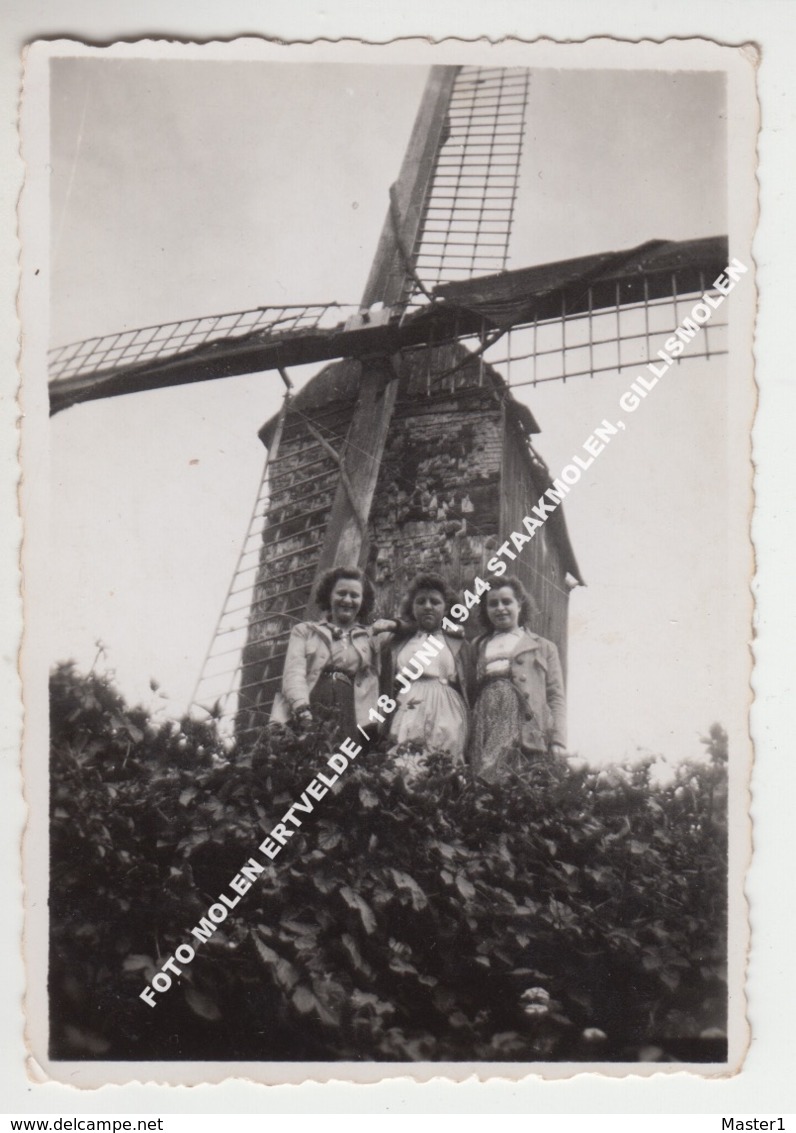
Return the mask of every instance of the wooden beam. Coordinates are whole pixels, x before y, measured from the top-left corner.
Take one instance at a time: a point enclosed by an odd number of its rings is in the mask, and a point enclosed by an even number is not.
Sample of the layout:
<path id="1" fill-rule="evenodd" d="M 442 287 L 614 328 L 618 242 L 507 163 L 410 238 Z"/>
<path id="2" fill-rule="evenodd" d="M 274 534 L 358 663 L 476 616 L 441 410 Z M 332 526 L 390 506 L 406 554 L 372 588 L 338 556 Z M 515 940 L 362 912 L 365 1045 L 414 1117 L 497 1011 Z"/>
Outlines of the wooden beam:
<path id="1" fill-rule="evenodd" d="M 359 395 L 343 451 L 340 479 L 328 521 L 317 569 L 318 574 L 337 565 L 363 565 L 366 549 L 367 524 L 398 389 L 398 375 L 391 360 L 386 357 L 375 357 L 362 362 Z"/>
<path id="2" fill-rule="evenodd" d="M 398 179 L 391 191 L 391 203 L 362 300 L 363 311 L 379 301 L 389 308 L 402 300 L 409 273 L 405 255 L 413 250 L 422 222 L 425 204 L 432 185 L 439 148 L 443 144 L 450 99 L 458 67 L 432 66 Z M 366 554 L 367 523 L 397 394 L 396 371 L 386 358 L 363 360 L 359 393 L 345 447 L 342 474 L 339 480 L 319 558 L 318 573 L 336 565 L 359 565 Z"/>
<path id="3" fill-rule="evenodd" d="M 634 248 L 597 254 L 476 278 L 442 284 L 435 289 L 434 295 L 454 305 L 478 311 L 494 326 L 515 326 L 536 319 L 560 317 L 562 294 L 566 300 L 566 311 L 570 314 L 616 305 L 618 295 L 620 304 L 672 296 L 672 276 L 676 274 L 678 294 L 685 294 L 709 288 L 728 263 L 728 241 L 725 235 L 680 242 L 653 240 Z"/>
<path id="4" fill-rule="evenodd" d="M 388 210 L 371 270 L 363 294 L 361 305 L 364 310 L 379 302 L 390 307 L 401 300 L 408 273 L 400 245 L 411 252 L 420 231 L 426 199 L 433 180 L 439 149 L 444 140 L 451 94 L 459 68 L 454 66 L 433 66 L 430 72 L 398 179 L 393 192 L 394 210 Z"/>
<path id="5" fill-rule="evenodd" d="M 268 370 L 343 357 L 388 354 L 427 343 L 443 344 L 465 334 L 479 335 L 485 318 L 489 326 L 519 325 L 560 317 L 563 294 L 566 311 L 570 315 L 616 306 L 617 293 L 621 304 L 663 298 L 672 294 L 672 272 L 676 272 L 678 294 L 686 294 L 712 282 L 728 263 L 728 241 L 725 236 L 682 242 L 660 242 L 646 251 L 632 250 L 596 255 L 442 285 L 434 292 L 444 301 L 422 309 L 401 322 L 393 321 L 282 333 L 262 331 L 220 340 L 154 361 L 53 380 L 49 386 L 51 413 L 90 400 Z"/>

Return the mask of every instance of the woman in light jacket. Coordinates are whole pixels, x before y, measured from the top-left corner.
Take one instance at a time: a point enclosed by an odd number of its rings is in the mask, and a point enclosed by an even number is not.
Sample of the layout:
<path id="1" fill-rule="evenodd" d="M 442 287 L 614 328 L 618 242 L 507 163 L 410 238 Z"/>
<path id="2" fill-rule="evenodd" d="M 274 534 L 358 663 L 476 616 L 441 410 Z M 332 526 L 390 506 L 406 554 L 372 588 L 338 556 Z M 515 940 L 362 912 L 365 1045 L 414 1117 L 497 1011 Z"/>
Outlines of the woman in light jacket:
<path id="1" fill-rule="evenodd" d="M 383 652 L 383 686 L 398 704 L 390 719 L 388 736 L 394 747 L 406 744 L 428 751 L 445 751 L 456 765 L 463 763 L 467 737 L 468 689 L 470 678 L 470 646 L 461 635 L 455 636 L 441 630 L 442 621 L 448 612 L 452 596 L 444 579 L 436 574 L 424 573 L 413 578 L 403 604 L 399 629 Z"/>
<path id="2" fill-rule="evenodd" d="M 531 599 L 517 578 L 507 577 L 489 591 L 479 611 L 486 632 L 473 642 L 476 655 L 476 692 L 468 753 L 469 762 L 475 773 L 491 781 L 498 781 L 506 773 L 519 771 L 530 762 L 565 752 L 565 693 L 558 651 L 553 643 L 531 631 L 529 624 L 533 608 Z"/>
<path id="3" fill-rule="evenodd" d="M 379 642 L 374 640 L 374 632 L 396 629 L 396 622 L 384 619 L 370 627 L 366 625 L 374 605 L 373 587 L 367 577 L 357 568 L 338 567 L 326 572 L 318 582 L 314 603 L 324 614 L 320 621 L 298 623 L 291 632 L 284 665 L 281 691 L 275 699 L 271 720 L 277 724 L 292 721 L 307 727 L 317 713 L 336 716 L 336 726 L 345 736 L 354 736 L 359 725 L 374 730 L 374 721 L 368 713 L 375 708 L 379 692 Z"/>

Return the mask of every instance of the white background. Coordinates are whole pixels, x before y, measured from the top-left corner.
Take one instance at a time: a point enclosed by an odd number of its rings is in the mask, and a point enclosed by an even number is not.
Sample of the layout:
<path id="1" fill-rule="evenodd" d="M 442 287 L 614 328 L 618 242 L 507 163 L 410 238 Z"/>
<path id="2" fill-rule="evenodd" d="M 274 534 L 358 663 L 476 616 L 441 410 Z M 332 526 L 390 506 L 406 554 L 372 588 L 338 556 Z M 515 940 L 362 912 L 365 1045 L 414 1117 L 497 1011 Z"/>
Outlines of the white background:
<path id="1" fill-rule="evenodd" d="M 794 1109 L 791 1065 L 795 1048 L 788 1005 L 795 1003 L 792 961 L 793 899 L 787 873 L 794 765 L 786 714 L 792 658 L 789 593 L 785 590 L 792 523 L 788 434 L 793 415 L 787 332 L 791 320 L 788 288 L 793 239 L 789 210 L 794 102 L 789 60 L 793 49 L 793 7 L 786 3 L 667 4 L 666 9 L 629 4 L 589 10 L 583 5 L 535 5 L 531 15 L 523 4 L 490 4 L 488 22 L 480 4 L 403 5 L 400 16 L 378 5 L 336 3 L 323 10 L 307 3 L 298 14 L 278 4 L 183 4 L 162 2 L 154 5 L 61 4 L 19 4 L 4 19 L 2 188 L 4 205 L 2 302 L 10 333 L 5 336 L 3 402 L 4 452 L 13 451 L 15 414 L 9 398 L 15 353 L 14 305 L 16 248 L 13 210 L 22 174 L 14 128 L 19 80 L 19 53 L 26 40 L 66 34 L 98 42 L 151 35 L 204 38 L 254 32 L 288 39 L 346 35 L 380 41 L 396 34 L 429 33 L 436 37 L 517 34 L 580 38 L 609 31 L 630 38 L 708 34 L 727 42 L 757 41 L 762 44 L 761 229 L 755 248 L 762 297 L 758 351 L 761 406 L 756 442 L 760 469 L 756 530 L 760 576 L 757 706 L 754 719 L 758 764 L 755 782 L 756 858 L 750 881 L 756 939 L 750 972 L 751 1015 L 755 1037 L 745 1070 L 733 1080 L 718 1084 L 685 1078 L 617 1083 L 580 1079 L 565 1086 L 539 1083 L 420 1087 L 398 1083 L 352 1092 L 340 1086 L 263 1091 L 245 1085 L 193 1091 L 189 1108 L 185 1092 L 132 1087 L 78 1097 L 63 1087 L 25 1083 L 18 983 L 6 982 L 10 998 L 2 1017 L 10 1035 L 5 1046 L 5 1105 L 10 1112 L 181 1112 L 191 1108 L 224 1112 L 240 1107 L 286 1112 L 293 1109 L 358 1110 L 495 1110 L 542 1112 L 671 1110 L 762 1114 Z M 3 654 L 11 695 L 4 721 L 5 798 L 17 797 L 19 782 L 14 756 L 19 727 L 19 699 L 14 689 L 16 554 L 13 538 L 8 540 L 9 611 Z M 10 914 L 20 908 L 17 848 L 22 811 L 17 807 L 17 824 L 9 821 L 4 834 L 4 859 L 9 870 L 6 892 Z M 18 974 L 18 923 L 12 915 L 5 919 L 7 972 Z M 12 486 L 2 495 L 4 530 L 19 533 Z"/>

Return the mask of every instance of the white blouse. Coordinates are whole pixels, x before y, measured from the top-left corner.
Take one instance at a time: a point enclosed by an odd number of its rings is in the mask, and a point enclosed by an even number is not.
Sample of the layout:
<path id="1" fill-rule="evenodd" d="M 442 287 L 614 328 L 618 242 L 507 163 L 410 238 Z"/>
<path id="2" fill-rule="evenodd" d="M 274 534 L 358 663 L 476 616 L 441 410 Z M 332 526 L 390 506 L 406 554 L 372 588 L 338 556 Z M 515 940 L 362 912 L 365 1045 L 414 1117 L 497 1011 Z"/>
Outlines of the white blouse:
<path id="1" fill-rule="evenodd" d="M 508 675 L 511 668 L 511 659 L 523 631 L 519 627 L 513 630 L 493 634 L 486 642 L 484 648 L 484 670 L 487 675 Z"/>

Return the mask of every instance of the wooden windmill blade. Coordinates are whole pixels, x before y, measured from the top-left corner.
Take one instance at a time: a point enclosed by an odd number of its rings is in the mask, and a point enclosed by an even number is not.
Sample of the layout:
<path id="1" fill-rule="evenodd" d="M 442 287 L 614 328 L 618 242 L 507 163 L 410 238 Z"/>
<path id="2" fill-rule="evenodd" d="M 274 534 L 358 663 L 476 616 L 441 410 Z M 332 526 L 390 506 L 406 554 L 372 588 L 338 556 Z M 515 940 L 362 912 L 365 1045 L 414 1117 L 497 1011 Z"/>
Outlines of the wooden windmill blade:
<path id="1" fill-rule="evenodd" d="M 479 335 L 483 329 L 519 328 L 581 315 L 641 303 L 674 303 L 703 292 L 728 262 L 728 238 L 721 236 L 688 241 L 654 241 L 636 248 L 439 284 L 432 293 L 436 302 L 407 310 L 399 306 L 366 317 L 355 304 L 323 303 L 259 308 L 144 328 L 54 348 L 50 353 L 49 397 L 52 414 L 89 401 L 150 390 L 343 358 L 382 354 Z"/>
<path id="2" fill-rule="evenodd" d="M 428 203 L 448 125 L 451 97 L 460 68 L 437 66 L 432 68 L 397 181 L 390 191 L 390 206 L 361 302 L 365 313 L 378 303 L 389 309 L 404 300 L 414 271 L 410 258 L 422 231 Z M 362 357 L 359 392 L 346 441 L 347 452 L 353 459 L 340 458 L 340 474 L 317 565 L 317 575 L 335 565 L 352 565 L 361 559 L 371 505 L 398 388 L 397 375 L 388 356 Z"/>
<path id="3" fill-rule="evenodd" d="M 436 285 L 433 294 L 435 302 L 409 309 L 399 306 L 365 317 L 354 304 L 324 303 L 260 308 L 145 328 L 55 348 L 50 353 L 49 392 L 51 415 L 85 402 L 167 387 L 350 357 L 392 354 L 404 349 L 478 336 L 485 329 L 492 331 L 544 323 L 636 304 L 672 304 L 703 292 L 728 263 L 728 241 L 724 236 L 687 241 L 654 241 L 640 247 Z"/>
<path id="4" fill-rule="evenodd" d="M 51 414 L 85 401 L 179 384 L 185 384 L 360 353 L 355 329 L 352 341 L 336 341 L 329 354 L 323 330 L 331 325 L 339 333 L 346 328 L 338 319 L 378 304 L 388 307 L 401 301 L 407 282 L 406 250 L 415 247 L 446 126 L 451 93 L 459 67 L 432 67 L 398 180 L 390 191 L 390 206 L 360 305 L 330 303 L 258 308 L 149 327 L 72 344 L 52 350 L 49 357 Z M 355 326 L 368 326 L 363 320 L 354 320 Z"/>
<path id="5" fill-rule="evenodd" d="M 290 407 L 285 419 L 267 425 L 264 438 L 271 448 L 271 484 L 276 486 L 258 560 L 237 691 L 237 732 L 241 734 L 261 723 L 280 678 L 286 638 L 292 622 L 304 615 L 312 580 L 332 564 L 366 564 L 376 485 L 383 476 L 383 456 L 398 393 L 404 338 L 415 330 L 405 312 L 417 292 L 428 293 L 416 271 L 428 240 L 433 244 L 434 283 L 446 279 L 442 269 L 449 257 L 457 263 L 454 278 L 505 266 L 521 151 L 528 79 L 526 72 L 483 72 L 477 69 L 433 68 L 398 179 L 390 191 L 390 206 L 362 302 L 363 315 L 349 323 L 347 330 L 382 342 L 358 345 L 359 364 L 344 363 L 315 378 Z M 500 211 L 502 233 L 492 235 L 490 250 L 483 256 L 479 247 L 483 229 L 494 228 L 493 209 Z M 483 150 L 500 145 L 508 175 L 491 167 Z M 433 342 L 434 330 L 416 323 L 422 339 Z M 334 427 L 350 416 L 351 424 L 344 436 Z M 512 119 L 510 141 L 503 137 L 508 114 Z M 310 493 L 297 501 L 291 496 L 293 487 Z M 377 303 L 382 308 L 375 320 L 370 311 Z M 273 441 L 278 436 L 281 444 L 275 459 Z M 497 184 L 499 201 L 490 204 Z M 331 503 L 327 486 L 336 485 Z M 470 260 L 463 272 L 462 258 Z"/>

